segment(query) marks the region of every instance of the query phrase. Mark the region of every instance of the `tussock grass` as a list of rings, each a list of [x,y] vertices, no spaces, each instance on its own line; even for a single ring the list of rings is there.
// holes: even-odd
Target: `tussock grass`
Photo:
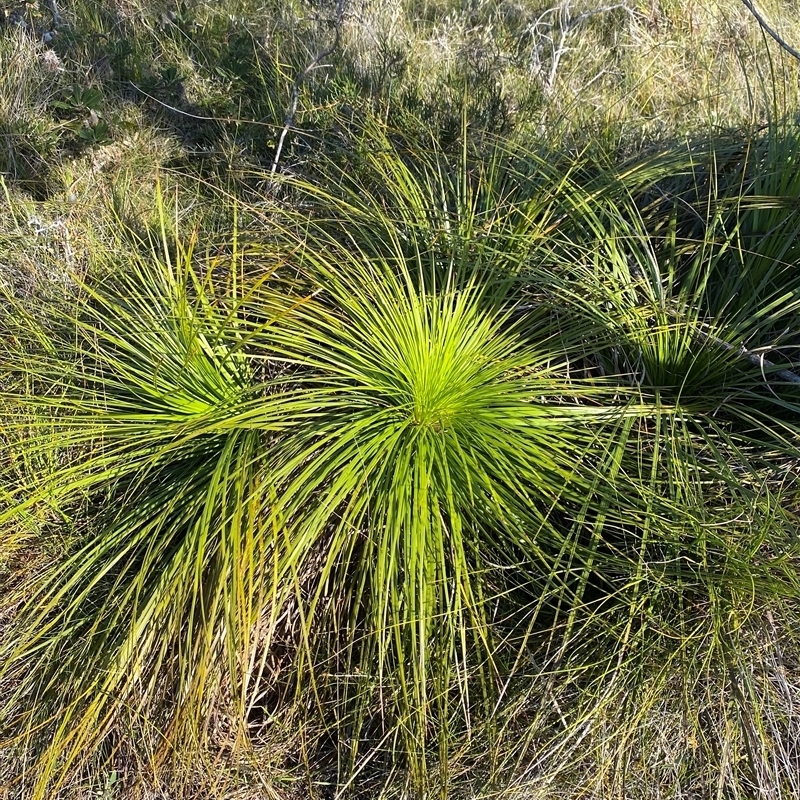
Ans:
[[[233,762],[253,750],[260,727],[294,707],[310,774],[322,776],[332,756],[334,781],[343,790],[382,781],[400,791],[546,791],[557,780],[582,790],[626,791],[634,763],[653,797],[667,779],[681,790],[718,783],[735,796],[759,785],[778,795],[791,786],[790,684],[748,671],[756,644],[780,659],[779,626],[790,625],[797,595],[797,388],[791,329],[800,295],[780,261],[795,241],[792,189],[775,165],[795,157],[796,137],[777,130],[719,174],[711,193],[697,181],[698,164],[724,160],[721,151],[656,157],[614,171],[576,162],[566,175],[555,159],[499,146],[490,160],[466,148],[459,162],[440,151],[408,163],[376,127],[358,170],[341,172],[335,191],[296,180],[285,185],[294,202],[283,210],[244,209],[245,226],[218,256],[181,237],[161,205],[159,237],[114,249],[78,285],[72,311],[34,316],[10,296],[4,404],[10,461],[5,468],[4,552],[15,553],[54,529],[64,552],[6,595],[12,614],[3,651],[7,745],[26,768],[21,790],[34,798],[137,749],[129,731],[155,725],[167,738],[151,741],[149,773],[176,777],[186,762],[214,750],[222,723]],[[667,702],[694,745],[667,769],[659,732]],[[683,174],[681,195],[648,205],[656,181]]]

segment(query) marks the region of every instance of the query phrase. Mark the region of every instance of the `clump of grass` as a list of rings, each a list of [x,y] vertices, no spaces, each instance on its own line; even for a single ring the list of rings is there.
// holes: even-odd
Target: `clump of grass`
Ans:
[[[214,257],[171,230],[162,205],[160,238],[106,253],[107,266],[87,274],[73,312],[48,325],[29,315],[7,320],[3,410],[13,461],[4,463],[3,553],[36,536],[22,527],[36,509],[53,509],[70,532],[63,551],[8,600],[17,609],[3,647],[3,726],[25,772],[17,774],[28,797],[44,797],[84,768],[136,751],[125,726],[159,725],[166,735],[147,755],[162,776],[211,747],[222,714],[234,754],[251,753],[259,729],[285,714],[310,748],[322,717],[325,729],[305,758],[311,775],[331,761],[341,791],[369,778],[423,793],[466,781],[470,791],[549,791],[557,780],[579,791],[627,791],[631,764],[641,764],[643,797],[666,781],[658,732],[666,717],[696,739],[671,785],[742,793],[759,784],[782,792],[792,779],[769,755],[789,752],[791,697],[746,672],[760,640],[775,652],[797,599],[797,366],[786,330],[800,301],[792,271],[778,266],[796,238],[792,183],[769,165],[795,158],[796,136],[776,130],[747,152],[682,151],[614,169],[577,161],[565,172],[556,158],[498,146],[490,158],[466,145],[457,161],[434,147],[426,158],[408,159],[377,128],[367,133],[359,168],[328,166],[329,189],[297,180],[283,182],[294,208],[247,207],[234,239]],[[716,163],[726,166],[705,189],[698,176]],[[673,180],[673,195],[655,191],[665,177]],[[586,743],[577,774],[566,767]],[[780,361],[752,360],[773,347]],[[709,697],[715,691],[733,699],[732,708]]]
[[[30,186],[45,179],[51,167],[52,160],[57,152],[62,133],[58,124],[48,117],[46,110],[48,104],[59,92],[63,84],[59,61],[52,59],[53,52],[33,40],[20,29],[0,34],[0,76],[0,134],[3,144],[0,154],[0,171]]]
[[[336,31],[336,9],[282,2],[256,8],[247,1],[163,9],[149,3],[73,4],[51,50],[18,32],[0,31],[0,124],[7,127],[0,265],[3,371],[0,375],[0,580],[4,578],[0,766],[20,797],[48,797],[55,791],[135,792],[137,777],[188,795],[256,781],[278,793],[287,772],[349,792],[584,795],[777,797],[797,794],[795,751],[798,467],[798,336],[796,131],[773,126],[762,136],[680,148],[618,165],[614,158],[701,130],[756,126],[795,110],[794,64],[775,52],[739,3],[654,4],[602,11],[594,4],[348,4]],[[158,183],[181,189],[174,224],[158,196]],[[298,101],[275,174],[269,172],[296,88]],[[497,143],[487,132],[511,134],[526,147]],[[335,41],[329,60],[294,82]],[[796,20],[784,13],[781,30],[791,39]],[[215,247],[198,246],[196,223]],[[223,217],[235,197],[238,222]]]
[[[298,681],[314,675],[331,657],[361,674],[392,703],[386,724],[397,727],[418,784],[425,783],[425,741],[433,715],[446,725],[454,688],[466,699],[471,657],[465,636],[491,656],[479,562],[529,539],[522,520],[547,527],[547,506],[561,494],[586,434],[580,420],[604,420],[595,408],[548,409],[540,397],[568,391],[548,368],[549,356],[525,344],[530,336],[501,330],[510,311],[492,307],[480,286],[417,284],[420,275],[401,260],[350,257],[347,272],[334,271],[321,229],[316,252],[307,245],[301,268],[311,293],[278,295],[268,274],[253,285],[234,274],[218,302],[212,292],[213,266],[204,278],[194,269],[191,248],[150,268],[130,268],[88,292],[62,341],[28,315],[14,333],[31,351],[16,351],[24,384],[12,384],[5,397],[11,431],[35,431],[17,446],[33,454],[64,450],[69,461],[42,478],[39,492],[22,475],[8,494],[8,523],[44,502],[88,519],[66,557],[25,590],[28,597],[7,653],[7,678],[17,684],[4,711],[20,731],[43,726],[50,743],[36,761],[34,796],[64,781],[76,764],[107,741],[116,720],[134,704],[138,714],[156,719],[167,707],[172,747],[199,736],[224,683],[233,695],[242,725],[262,682],[254,630],[264,653],[288,607],[301,631],[294,658]],[[85,676],[67,690],[63,678],[80,672]],[[320,299],[314,286],[324,279],[328,298]],[[4,547],[15,548],[15,526]],[[348,630],[355,641],[340,644]]]

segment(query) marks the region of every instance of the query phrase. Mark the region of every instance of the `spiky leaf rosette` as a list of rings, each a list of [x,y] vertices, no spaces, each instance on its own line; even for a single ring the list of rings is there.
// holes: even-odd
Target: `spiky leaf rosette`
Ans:
[[[172,261],[166,249],[126,259],[125,269],[73,299],[74,315],[59,306],[60,321],[47,328],[19,307],[11,368],[25,375],[28,390],[3,397],[8,430],[26,433],[16,446],[29,454],[54,453],[50,473],[20,477],[10,487],[2,547],[13,547],[21,529],[8,523],[30,508],[43,505],[57,510],[72,533],[60,542],[61,553],[11,600],[22,605],[11,634],[3,643],[3,678],[14,687],[3,708],[3,731],[21,731],[21,742],[37,754],[25,786],[28,797],[44,796],[103,745],[113,748],[108,736],[123,718],[166,727],[173,744],[200,736],[223,684],[236,697],[243,663],[248,664],[253,629],[264,606],[266,547],[262,531],[263,432],[233,422],[257,403],[256,384],[237,337],[235,281],[222,302],[196,269],[191,241]]]
[[[274,443],[270,471],[275,487],[276,525],[286,531],[279,559],[279,574],[294,581],[303,616],[302,668],[313,683],[323,663],[338,714],[345,714],[351,760],[358,755],[359,719],[379,707],[387,737],[398,724],[417,779],[425,780],[427,742],[439,743],[438,758],[445,774],[451,727],[465,732],[490,709],[519,652],[498,644],[490,617],[511,619],[517,641],[544,606],[550,614],[581,596],[617,491],[612,488],[632,419],[651,410],[638,405],[636,394],[597,377],[572,375],[571,360],[582,356],[586,328],[563,329],[556,307],[537,302],[524,275],[555,211],[545,192],[510,210],[514,225],[487,210],[489,196],[507,189],[478,181],[472,188],[445,168],[410,171],[396,155],[376,156],[376,172],[392,174],[384,195],[330,195],[315,187],[295,185],[314,217],[288,214],[281,225],[272,224],[277,269],[292,272],[305,293],[276,325],[259,328],[259,310],[273,302],[255,293],[246,304],[255,329],[246,339],[254,361],[280,366],[283,375],[272,391],[285,397],[287,436]],[[628,508],[646,508],[634,489]],[[561,177],[554,187],[560,192],[569,182]],[[523,585],[523,597],[509,599]]]
[[[435,152],[414,166],[380,140],[356,177],[341,175],[334,191],[292,182],[294,208],[271,209],[264,226],[251,228],[258,265],[244,274],[236,252],[225,264],[206,263],[189,248],[125,258],[111,281],[90,284],[63,329],[20,317],[8,350],[3,413],[18,465],[46,464],[46,469],[4,468],[3,548],[14,548],[29,536],[32,509],[51,508],[75,530],[54,563],[11,599],[21,605],[2,653],[7,693],[2,723],[30,753],[27,790],[41,798],[93,755],[113,753],[123,718],[164,725],[166,749],[197,744],[220,708],[241,742],[250,723],[274,721],[296,700],[307,710],[299,733],[326,726],[338,749],[340,778],[351,781],[384,756],[409,765],[418,790],[452,774],[471,737],[490,753],[489,773],[527,774],[532,750],[553,758],[601,731],[600,711],[627,696],[623,717],[640,724],[680,659],[692,660],[709,640],[718,654],[758,604],[796,597],[796,396],[776,365],[760,369],[741,347],[758,322],[776,319],[782,295],[770,281],[753,315],[727,314],[710,300],[708,275],[723,271],[737,235],[715,215],[701,243],[681,241],[675,218],[640,209],[631,189],[657,178],[659,167],[605,175],[586,169],[558,175],[542,158],[449,162]],[[618,752],[629,753],[622,724]]]

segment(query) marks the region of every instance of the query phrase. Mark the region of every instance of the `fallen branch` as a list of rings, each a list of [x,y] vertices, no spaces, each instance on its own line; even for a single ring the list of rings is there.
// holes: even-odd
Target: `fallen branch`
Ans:
[[[326,49],[318,53],[296,78],[293,85],[291,102],[285,118],[284,124],[280,134],[270,172],[270,183],[274,180],[286,138],[294,123],[294,119],[299,101],[301,88],[310,73],[338,48],[341,37],[341,26],[344,13],[345,0],[337,0],[336,15],[334,23],[335,34],[333,43]]]
[[[783,38],[779,36],[775,30],[771,28],[755,7],[752,0],[742,0],[745,6],[755,18],[764,32],[768,34],[773,40],[777,42],[782,49],[800,62],[800,52],[787,43]]]
[[[571,0],[565,0],[561,5],[549,8],[542,13],[531,27],[532,32],[549,42],[551,50],[551,64],[548,77],[543,83],[547,94],[553,91],[560,63],[565,53],[571,49],[566,43],[571,33],[586,21],[592,17],[621,9],[632,15],[633,10],[624,3],[619,3],[586,11],[573,17],[570,8]],[[534,49],[536,59],[538,63],[537,72],[542,68],[539,55],[540,46]],[[549,15],[557,16],[558,22],[545,23],[544,19]],[[557,25],[559,32],[558,43],[554,32]]]
[[[790,383],[800,384],[800,375],[790,370],[784,369],[777,369],[777,365],[764,358],[763,355],[747,349],[744,345],[736,346],[704,331],[698,329],[698,332],[702,338],[729,352],[734,351],[740,356],[748,361],[755,366],[759,367],[764,378],[766,381],[766,375],[765,368],[771,370],[770,374]]]

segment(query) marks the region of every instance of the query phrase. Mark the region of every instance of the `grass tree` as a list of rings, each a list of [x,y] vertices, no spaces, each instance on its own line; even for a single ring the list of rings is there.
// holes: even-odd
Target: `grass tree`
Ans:
[[[471,763],[471,785],[545,787],[564,773],[570,754],[605,737],[609,750],[586,780],[617,780],[653,743],[653,713],[668,687],[686,705],[720,668],[744,692],[734,748],[747,746],[747,766],[723,765],[735,787],[744,788],[786,736],[781,709],[744,681],[740,638],[759,610],[796,597],[797,391],[792,353],[798,289],[788,267],[796,228],[783,173],[763,166],[796,151],[793,138],[781,138],[738,163],[745,182],[760,165],[754,188],[702,193],[693,153],[653,158],[617,170],[497,147],[489,156],[448,159],[436,150],[411,160],[377,130],[368,134],[363,158],[343,169],[330,165],[330,188],[285,180],[292,209],[251,207],[223,257],[200,253],[192,236],[173,242],[165,221],[160,239],[112,250],[56,324],[17,305],[6,347],[3,411],[11,458],[4,463],[3,552],[23,547],[37,511],[49,508],[50,537],[72,531],[62,550],[11,598],[19,607],[2,646],[3,726],[32,770],[23,776],[28,796],[43,797],[84,763],[122,747],[121,720],[133,717],[164,726],[164,755],[203,744],[223,707],[234,743],[246,749],[256,722],[299,708],[308,729],[323,719],[337,754],[339,787],[351,786],[384,757],[400,762],[416,792],[442,791]],[[725,749],[705,718],[681,706],[698,730],[700,758],[717,765]],[[671,196],[653,189],[681,175]]]

